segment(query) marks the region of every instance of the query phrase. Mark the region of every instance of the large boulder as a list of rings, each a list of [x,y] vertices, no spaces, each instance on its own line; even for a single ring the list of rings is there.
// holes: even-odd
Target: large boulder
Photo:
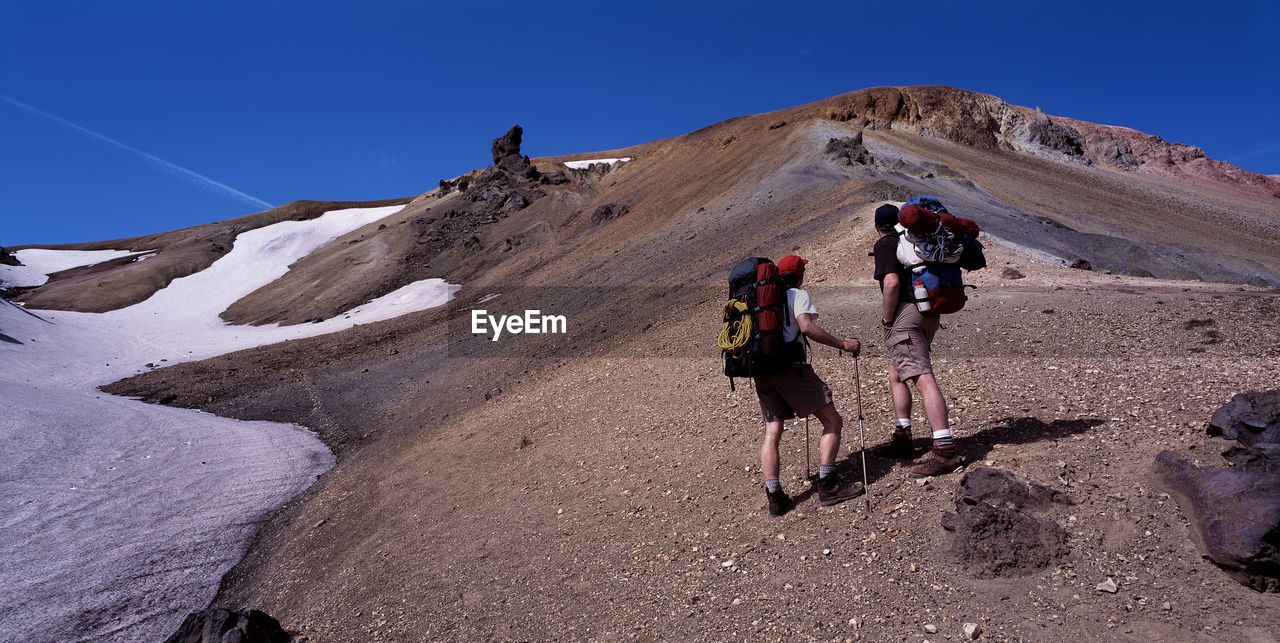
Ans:
[[[277,620],[259,610],[237,611],[210,608],[188,615],[176,632],[167,639],[165,643],[287,643],[293,639],[280,625]]]
[[[1189,523],[1190,536],[1202,556],[1221,568],[1238,581],[1258,591],[1280,592],[1280,508],[1280,444],[1267,444],[1251,447],[1235,447],[1224,454],[1233,466],[1225,468],[1200,468],[1165,450],[1156,457],[1155,472],[1158,485],[1175,500]]]
[[[1067,533],[1051,516],[1057,506],[1071,504],[1071,500],[1062,493],[1039,484],[1019,481],[1012,473],[991,468],[979,468],[966,473],[962,478],[956,492],[956,513],[945,513],[941,524],[947,531],[947,545],[950,552],[967,571],[976,577],[1024,576],[1068,556]]]
[[[849,165],[869,165],[874,163],[875,159],[863,144],[863,135],[860,130],[852,137],[830,138],[824,152]]]
[[[1083,135],[1073,127],[1052,122],[1047,115],[1038,112],[1029,126],[1030,140],[1043,146],[1073,157],[1084,159],[1086,143]]]
[[[494,140],[491,149],[492,156],[494,165],[498,165],[504,158],[511,156],[520,156],[523,130],[520,125],[515,125],[507,132]]]
[[[597,207],[590,217],[593,224],[597,224],[619,218],[627,214],[630,209],[626,204],[614,202]]]
[[[539,172],[532,164],[529,158],[520,154],[520,149],[522,138],[522,128],[518,125],[514,125],[508,132],[494,140],[491,149],[494,166],[518,176],[536,180],[539,176]]]
[[[1242,393],[1236,395],[1212,415],[1208,428],[1209,435],[1220,435],[1237,441],[1246,446],[1264,443],[1280,443],[1280,389],[1266,391]]]
[[[1198,467],[1167,451],[1160,453],[1155,462],[1156,481],[1177,503],[1189,523],[1190,535],[1201,555],[1223,569],[1239,582],[1259,591],[1280,592],[1280,390],[1239,393],[1213,414],[1208,429],[1209,435],[1221,435],[1240,443],[1222,454],[1232,466],[1225,468]]]
[[[1124,169],[1131,169],[1141,164],[1141,160],[1136,157],[1130,145],[1126,142],[1119,140],[1112,140],[1102,149],[1101,156],[1110,165]]]

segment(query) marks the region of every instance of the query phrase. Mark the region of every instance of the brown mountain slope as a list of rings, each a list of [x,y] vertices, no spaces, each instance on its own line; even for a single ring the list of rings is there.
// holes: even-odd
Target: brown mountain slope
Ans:
[[[526,272],[557,253],[629,239],[639,225],[651,234],[670,225],[667,236],[728,232],[742,226],[792,225],[789,199],[799,190],[808,202],[839,201],[862,184],[882,182],[897,195],[928,193],[958,203],[988,231],[1008,241],[1074,262],[1127,274],[1259,284],[1280,282],[1279,181],[1204,158],[1202,152],[1130,130],[1053,117],[1056,139],[1038,133],[1036,113],[989,96],[949,87],[872,88],[777,112],[732,119],[680,137],[594,155],[539,159],[544,172],[559,170],[561,160],[594,156],[631,156],[634,160],[621,170],[602,177],[580,172],[566,185],[542,187],[550,196],[494,219],[449,219],[466,210],[457,191],[444,200],[429,192],[393,220],[353,232],[321,252],[305,258],[288,275],[233,307],[223,316],[234,323],[297,322],[329,317],[428,275],[465,283],[495,267]],[[173,278],[203,268],[228,248],[236,230],[361,204],[299,202],[249,217],[140,238],[73,246],[82,250],[109,246],[163,252],[143,264],[127,258],[58,275],[48,284],[18,297],[34,307],[104,310],[140,301]],[[861,130],[878,164],[813,164],[830,138],[851,137]],[[602,204],[623,202],[633,211],[596,242],[591,214]],[[735,198],[756,199],[746,216],[726,210]],[[752,183],[773,176],[769,189]]]
[[[1239,182],[1178,183],[1167,173],[1118,171],[1025,152],[1038,145],[1025,139],[1029,126],[1021,112],[994,97],[944,87],[867,89],[794,109],[729,120],[677,138],[586,156],[631,157],[633,161],[601,177],[582,178],[563,186],[543,187],[551,195],[492,221],[473,222],[451,237],[424,243],[423,235],[437,234],[464,200],[457,192],[439,200],[426,194],[393,220],[356,232],[300,262],[290,274],[231,308],[224,317],[233,322],[296,322],[328,317],[425,276],[440,276],[456,283],[569,285],[580,273],[591,284],[617,283],[615,274],[682,281],[733,260],[744,246],[743,230],[772,237],[800,223],[870,199],[850,196],[874,184],[887,195],[934,194],[957,206],[996,237],[1075,263],[1126,274],[1257,284],[1280,283],[1279,200]],[[878,162],[870,164],[837,163],[824,151],[829,140],[859,134]],[[607,203],[626,203],[630,213],[604,227],[589,215]],[[683,274],[679,265],[653,269],[664,252],[671,257],[700,255],[702,269]],[[544,171],[554,171],[569,156],[537,160]],[[1099,134],[1090,150],[1103,144]]]
[[[1209,412],[1239,389],[1280,387],[1273,364],[1280,351],[1274,291],[1109,275],[1052,265],[989,243],[990,269],[969,276],[980,287],[968,309],[948,318],[938,343],[938,374],[951,400],[962,454],[1066,491],[1075,501],[1068,560],[1027,577],[975,580],[940,550],[942,513],[951,509],[956,475],[922,486],[905,480],[901,468],[873,457],[868,461],[875,505],[869,518],[857,503],[817,510],[802,481],[803,429],[794,424],[785,439],[785,485],[806,500],[781,522],[763,518],[757,455],[758,412],[749,386],[729,394],[713,348],[727,267],[743,256],[800,253],[812,259],[809,282],[827,328],[863,338],[862,387],[870,445],[883,441],[890,414],[875,324],[878,293],[870,277],[871,211],[881,202],[929,192],[1018,245],[1082,258],[1115,256],[1117,268],[1245,280],[1255,262],[1276,275],[1267,258],[1242,254],[1243,267],[1214,265],[1213,234],[1178,260],[1167,254],[1136,255],[1135,246],[1174,246],[1190,239],[1150,219],[1173,207],[1176,222],[1194,225],[1196,211],[1229,212],[1259,195],[1257,221],[1276,214],[1263,193],[1234,184],[1212,189],[1017,152],[1022,116],[996,99],[943,88],[881,88],[767,115],[739,118],[672,139],[577,158],[632,156],[633,162],[561,187],[504,218],[466,228],[479,242],[450,243],[417,259],[433,271],[351,269],[345,263],[376,258],[377,225],[341,240],[263,291],[283,298],[300,289],[319,294],[299,311],[248,303],[234,311],[248,322],[337,314],[343,289],[367,294],[418,275],[443,276],[464,286],[450,306],[329,335],[171,367],[111,385],[107,390],[238,417],[298,421],[317,429],[340,455],[339,466],[278,514],[223,586],[218,605],[263,608],[313,640],[534,639],[915,638],[926,622],[957,638],[961,622],[981,623],[988,635],[1035,641],[1082,633],[1088,638],[1245,638],[1280,627],[1275,596],[1255,595],[1197,557],[1175,508],[1149,487],[1146,471],[1160,447],[1216,464],[1218,445],[1200,434]],[[571,319],[568,336],[521,336],[495,343],[466,330],[471,308],[510,313],[536,307]],[[848,422],[842,457],[854,455],[853,368],[822,351],[815,359]],[[857,134],[879,163],[851,164],[825,152],[828,140]],[[619,218],[591,221],[598,206],[628,204]],[[381,222],[383,235],[416,222],[408,214]],[[1254,219],[1228,217],[1221,227],[1238,236]],[[457,194],[406,208],[449,209]],[[505,249],[512,236],[541,224],[529,242]],[[1110,576],[1123,588],[1115,595],[1093,589]],[[1005,266],[1028,275],[1016,282],[1000,278]],[[1263,232],[1252,241],[1264,249],[1277,243]],[[406,236],[386,253],[419,246]],[[538,159],[545,172],[565,158]],[[861,474],[854,457],[843,473]]]
[[[1009,283],[993,269],[972,275],[980,288],[969,308],[949,319],[937,347],[963,454],[1062,489],[1074,499],[1070,560],[1026,578],[971,579],[939,549],[941,512],[949,510],[956,475],[922,487],[904,479],[900,465],[869,458],[875,505],[869,518],[858,503],[818,511],[811,498],[781,522],[762,516],[757,455],[758,412],[749,386],[730,394],[711,348],[720,279],[674,294],[660,324],[540,360],[518,345],[472,359],[443,348],[444,329],[426,314],[410,319],[167,369],[119,388],[132,393],[183,391],[220,413],[308,420],[312,426],[360,430],[338,468],[282,512],[224,584],[219,605],[263,608],[316,640],[603,638],[909,638],[928,622],[956,636],[962,622],[980,622],[989,634],[1023,640],[1051,640],[1068,631],[1089,637],[1170,636],[1189,628],[1208,637],[1237,637],[1277,627],[1275,598],[1245,590],[1198,557],[1174,508],[1150,489],[1145,473],[1158,448],[1218,461],[1201,428],[1206,413],[1237,390],[1280,386],[1271,364],[1280,353],[1275,297],[1214,286],[1100,275],[1043,265],[992,245],[992,265],[1020,269],[1028,278]],[[865,226],[827,228],[802,244],[825,326],[858,335],[868,343],[861,377],[871,446],[884,442],[889,420],[883,351],[872,338],[877,300],[864,250],[872,238]],[[847,419],[843,471],[858,478],[851,362],[820,350],[815,359]],[[783,442],[787,489],[803,496],[803,427],[793,424]],[[280,401],[307,380],[323,403],[292,411]],[[1116,596],[1092,590],[1109,576],[1125,588]],[[1213,320],[1214,337],[1209,341],[1195,320]],[[482,394],[497,385],[504,391],[487,402]]]
[[[14,247],[11,251],[32,247],[73,250],[131,250],[137,254],[98,264],[54,273],[45,285],[12,294],[11,298],[32,308],[94,312],[103,312],[125,307],[145,300],[174,280],[203,270],[229,251],[238,233],[289,220],[310,220],[336,208],[379,207],[406,203],[410,199],[389,199],[369,202],[318,201],[295,201],[260,213],[168,232],[129,238],[80,244]],[[136,262],[137,257],[144,253],[155,253],[144,262]]]

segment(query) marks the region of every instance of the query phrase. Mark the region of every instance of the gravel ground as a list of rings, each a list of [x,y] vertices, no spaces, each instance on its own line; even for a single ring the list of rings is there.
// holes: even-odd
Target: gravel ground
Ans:
[[[1203,464],[1222,466],[1226,441],[1203,433],[1209,414],[1238,391],[1280,386],[1274,295],[1232,287],[1112,277],[1030,262],[995,249],[995,261],[1014,260],[1026,279],[988,282],[967,310],[948,319],[937,340],[936,370],[950,403],[960,451],[971,467],[992,466],[1064,492],[1076,503],[1055,516],[1070,535],[1068,559],[1025,577],[976,579],[945,551],[941,515],[952,510],[960,472],[922,483],[906,478],[903,464],[867,455],[871,507],[857,500],[821,509],[806,487],[804,422],[791,422],[783,439],[783,483],[800,504],[781,520],[766,517],[758,457],[760,415],[750,385],[730,393],[716,358],[618,357],[560,360],[532,373],[480,407],[441,422],[432,438],[372,452],[285,515],[292,525],[312,525],[273,558],[251,593],[223,593],[222,603],[253,602],[315,640],[422,639],[890,639],[963,638],[964,623],[978,623],[982,639],[1047,640],[1082,634],[1087,638],[1265,640],[1280,627],[1279,596],[1253,593],[1198,556],[1178,508],[1151,485],[1154,455],[1165,448]],[[841,475],[861,478],[852,360],[821,349],[814,357],[817,372],[831,384],[846,420]],[[870,340],[859,363],[868,448],[886,442],[891,421],[883,348]],[[875,291],[863,286],[823,293],[822,282],[811,288],[829,327],[873,318]],[[644,348],[657,354],[680,354],[705,331],[705,320],[689,317],[690,328],[674,323]],[[1095,589],[1110,578],[1116,593]],[[353,488],[369,502],[352,503]],[[917,404],[916,427],[927,426]]]

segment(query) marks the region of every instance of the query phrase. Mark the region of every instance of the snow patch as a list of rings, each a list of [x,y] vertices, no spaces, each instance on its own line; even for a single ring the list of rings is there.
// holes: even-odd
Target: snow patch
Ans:
[[[48,281],[48,275],[73,268],[93,265],[135,253],[127,250],[99,250],[91,251],[77,250],[25,249],[12,253],[24,265],[18,266],[0,265],[0,285],[7,287],[32,287],[42,285]]]
[[[564,163],[565,166],[572,169],[585,169],[594,164],[606,164],[611,165],[617,163],[623,163],[631,161],[631,157],[625,157],[621,158],[612,158],[570,161]]]
[[[460,287],[435,278],[416,282],[324,322],[291,326],[232,327],[217,316],[233,302],[286,273],[290,264],[346,233],[398,211],[402,206],[334,211],[309,221],[288,221],[239,234],[231,250],[205,270],[176,280],[144,302],[112,312],[30,311],[0,300],[0,398],[5,402],[0,421],[0,494],[6,510],[0,513],[0,602],[7,614],[0,624],[0,640],[69,639],[157,640],[172,632],[187,613],[208,606],[224,573],[242,557],[263,521],[335,463],[332,454],[311,432],[295,425],[230,420],[199,412],[151,405],[98,392],[97,386],[162,365],[203,358],[260,345],[328,333],[441,305]],[[38,270],[66,269],[71,258],[59,264],[38,261]],[[99,254],[75,260],[93,263],[116,257]]]

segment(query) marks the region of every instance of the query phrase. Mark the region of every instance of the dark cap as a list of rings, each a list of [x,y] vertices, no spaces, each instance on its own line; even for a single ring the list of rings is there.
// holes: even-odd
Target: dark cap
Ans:
[[[805,270],[804,265],[809,261],[796,255],[787,255],[778,261],[777,265],[780,274],[790,274],[803,275]]]
[[[899,208],[891,204],[884,204],[876,209],[875,214],[875,226],[878,228],[891,228],[899,222]]]

